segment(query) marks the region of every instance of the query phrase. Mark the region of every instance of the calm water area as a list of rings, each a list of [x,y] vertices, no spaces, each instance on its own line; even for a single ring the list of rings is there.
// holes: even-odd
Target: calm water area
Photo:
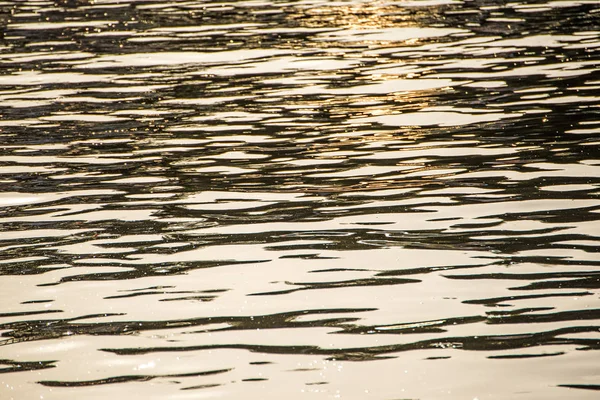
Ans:
[[[251,0],[247,1],[153,0],[0,0],[0,400],[318,399],[377,400],[599,399],[600,391],[600,0],[407,0],[401,1]]]

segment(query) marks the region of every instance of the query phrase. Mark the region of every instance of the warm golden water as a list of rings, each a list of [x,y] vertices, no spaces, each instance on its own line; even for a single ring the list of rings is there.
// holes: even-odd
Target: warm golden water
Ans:
[[[63,399],[597,399],[600,387],[600,3],[595,0],[506,2],[498,1],[186,1],[116,0],[8,1],[0,6],[0,399]]]

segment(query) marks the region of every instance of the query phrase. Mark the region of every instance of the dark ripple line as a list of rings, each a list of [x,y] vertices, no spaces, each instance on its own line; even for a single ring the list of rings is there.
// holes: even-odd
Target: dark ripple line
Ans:
[[[569,388],[578,389],[593,390],[600,391],[600,385],[588,384],[559,384],[558,387],[562,387]]]
[[[470,317],[447,318],[447,319],[428,321],[421,321],[413,323],[403,323],[382,325],[370,326],[347,326],[340,332],[334,332],[337,334],[407,334],[434,333],[441,333],[447,331],[442,327],[461,325],[486,321],[488,319],[484,316],[468,316]]]
[[[484,279],[507,280],[540,280],[554,278],[561,278],[594,277],[600,277],[600,271],[577,271],[571,272],[566,271],[562,272],[554,272],[532,273],[497,273],[481,274],[459,275],[443,275],[447,278],[451,279],[474,280]]]
[[[114,377],[87,381],[38,381],[39,384],[50,387],[76,387],[95,386],[107,384],[133,382],[143,382],[158,378],[174,378],[191,377],[215,375],[231,371],[233,369],[221,369],[219,370],[214,370],[191,373],[159,375],[134,375]]]
[[[553,289],[600,289],[600,276],[596,277],[593,277],[577,279],[566,281],[559,280],[557,281],[546,281],[530,283],[530,284],[518,287],[512,287],[508,289],[513,290],[530,290]]]
[[[585,349],[600,349],[600,339],[562,338],[556,337],[560,335],[583,333],[596,333],[600,331],[600,326],[582,326],[564,328],[543,332],[523,334],[456,337],[433,339],[405,344],[397,344],[381,346],[353,348],[324,349],[317,346],[287,346],[232,344],[187,346],[167,347],[137,348],[111,349],[107,348],[99,350],[121,355],[140,355],[161,352],[173,352],[224,349],[242,349],[257,353],[274,354],[297,354],[329,356],[337,360],[372,360],[388,354],[413,350],[421,350],[447,348],[480,351],[491,351],[517,349],[547,345],[579,345],[586,346]]]
[[[0,346],[18,343],[23,341],[42,340],[50,339],[73,335],[121,335],[150,330],[169,329],[175,327],[190,327],[219,324],[226,324],[230,326],[212,329],[209,331],[245,330],[305,327],[318,327],[322,326],[335,327],[345,323],[354,322],[360,318],[355,317],[339,318],[332,318],[309,321],[296,321],[295,319],[302,316],[335,313],[352,313],[374,311],[374,308],[363,308],[359,309],[340,309],[308,310],[256,316],[234,317],[211,317],[182,320],[152,321],[119,321],[103,323],[72,323],[76,320],[121,315],[119,314],[105,314],[93,315],[61,320],[46,320],[15,322],[0,324],[0,330],[12,330],[1,336],[11,338],[0,341]]]
[[[541,314],[512,315],[489,318],[485,323],[492,324],[520,324],[543,323],[549,322],[572,321],[595,320],[600,318],[600,309],[595,309],[591,310],[582,310],[558,312],[557,313]]]
[[[221,384],[206,384],[202,385],[192,386],[189,387],[181,388],[181,390],[193,390],[211,388],[221,386],[223,385]]]
[[[6,373],[28,371],[38,370],[52,368],[57,366],[53,364],[58,360],[44,361],[31,361],[27,362],[23,361],[17,361],[5,359],[0,359],[0,365],[8,365],[11,367],[5,368],[0,368],[0,373]]]
[[[550,357],[563,355],[566,353],[564,352],[556,352],[552,353],[532,354],[519,354],[503,355],[499,355],[489,356],[486,358],[493,359],[522,359],[533,358]]]
[[[300,291],[307,290],[327,289],[336,288],[356,287],[377,286],[382,286],[403,284],[416,283],[422,282],[417,279],[393,278],[388,279],[368,278],[366,279],[361,279],[345,281],[327,282],[300,283],[286,282],[286,284],[293,285],[302,285],[302,287],[291,289],[275,291],[254,293],[247,295],[250,296],[277,295],[288,294]]]
[[[469,300],[462,301],[462,303],[467,304],[481,304],[487,306],[498,306],[498,303],[502,303],[508,301],[533,299],[553,297],[573,297],[588,296],[594,294],[586,291],[586,292],[555,293],[544,294],[522,295],[508,296],[492,298],[483,299]]]
[[[60,313],[64,311],[62,310],[42,310],[38,311],[19,312],[5,313],[0,313],[0,318],[14,317],[21,316],[37,315],[41,314]]]

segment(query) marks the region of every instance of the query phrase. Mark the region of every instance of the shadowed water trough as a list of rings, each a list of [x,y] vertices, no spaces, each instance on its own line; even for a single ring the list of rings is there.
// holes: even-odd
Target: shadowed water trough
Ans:
[[[600,5],[596,0],[484,1],[195,1],[107,0],[17,1],[0,2],[0,399],[9,399],[437,399],[596,399],[600,388],[600,59]]]

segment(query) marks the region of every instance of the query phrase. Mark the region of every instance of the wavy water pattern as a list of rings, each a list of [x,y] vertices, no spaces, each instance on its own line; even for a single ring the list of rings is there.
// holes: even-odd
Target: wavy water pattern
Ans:
[[[600,5],[594,0],[497,2],[481,0],[349,1],[302,0],[298,1],[99,0],[5,1],[0,6],[0,399],[188,399],[192,398],[321,399],[596,399],[599,387],[600,299]]]

